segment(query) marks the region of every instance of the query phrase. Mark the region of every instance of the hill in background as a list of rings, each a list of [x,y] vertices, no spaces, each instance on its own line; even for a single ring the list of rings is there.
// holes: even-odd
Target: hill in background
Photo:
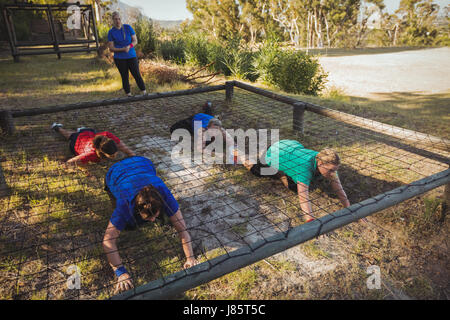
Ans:
[[[121,13],[123,21],[126,21],[126,23],[133,24],[136,20],[140,13],[141,14],[146,17],[151,19],[154,23],[159,25],[162,28],[167,29],[171,29],[179,27],[179,26],[183,20],[158,20],[148,16],[144,14],[142,8],[138,7],[131,6],[120,1],[109,6],[110,11],[118,11]]]

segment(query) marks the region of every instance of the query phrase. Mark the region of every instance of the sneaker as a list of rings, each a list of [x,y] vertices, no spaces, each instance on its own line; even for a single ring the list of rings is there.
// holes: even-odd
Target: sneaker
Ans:
[[[63,127],[63,125],[59,123],[56,123],[56,122],[52,124],[51,129],[55,131],[56,132],[60,131],[59,130],[59,128]]]
[[[132,95],[133,94],[129,93],[125,96],[130,97],[132,97]]]
[[[86,127],[79,127],[78,129],[77,127],[77,132],[79,132],[84,129],[89,129]]]
[[[145,90],[143,90],[142,93],[142,95],[148,95],[147,91]]]

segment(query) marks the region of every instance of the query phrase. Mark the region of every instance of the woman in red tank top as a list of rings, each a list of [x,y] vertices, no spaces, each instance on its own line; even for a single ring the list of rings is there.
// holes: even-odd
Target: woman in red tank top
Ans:
[[[84,164],[90,162],[98,162],[107,158],[114,159],[119,151],[121,151],[128,156],[135,156],[135,153],[128,148],[120,139],[113,134],[107,131],[97,132],[93,129],[85,128],[80,128],[76,131],[67,130],[62,128],[62,124],[54,123],[51,127],[54,131],[59,133],[69,141],[69,148],[74,157],[70,158],[66,163],[73,164]]]

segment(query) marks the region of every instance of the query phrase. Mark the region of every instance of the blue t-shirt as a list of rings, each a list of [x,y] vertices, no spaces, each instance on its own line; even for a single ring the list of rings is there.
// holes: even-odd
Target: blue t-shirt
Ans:
[[[108,41],[113,41],[116,48],[123,48],[131,44],[132,40],[131,36],[136,34],[131,26],[127,24],[123,24],[121,30],[114,27],[109,30],[108,35]],[[130,48],[129,52],[114,52],[114,59],[128,59],[136,57],[136,52],[134,47]]]
[[[159,192],[163,200],[163,207],[166,215],[170,217],[174,215],[178,210],[179,206],[172,194],[161,179],[156,176],[156,171],[151,161],[144,157],[134,156],[123,159],[111,166],[106,175],[105,182],[110,191],[116,199],[116,207],[110,219],[111,223],[119,230],[123,230],[126,226],[133,227],[143,222],[139,214],[135,214],[135,197],[144,186],[153,185]]]
[[[194,115],[192,121],[192,126],[194,129],[194,122],[197,121],[201,121],[202,123],[202,128],[207,128],[208,125],[210,120],[214,118],[213,116],[202,113],[197,113],[199,114]]]

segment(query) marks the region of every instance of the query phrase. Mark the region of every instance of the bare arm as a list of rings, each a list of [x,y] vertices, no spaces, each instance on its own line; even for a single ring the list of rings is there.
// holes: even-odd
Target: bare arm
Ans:
[[[181,239],[183,250],[185,254],[187,260],[185,264],[184,263],[184,268],[188,268],[193,266],[198,263],[195,258],[193,253],[192,244],[191,238],[186,228],[185,222],[180,210],[178,210],[175,215],[170,217],[170,221],[177,231]]]
[[[133,35],[131,36],[132,40],[133,47],[135,47],[137,44],[138,43],[136,35]]]
[[[72,165],[77,165],[84,164],[79,160],[82,159],[85,155],[86,154],[82,154],[78,155],[66,161],[68,162],[65,163]]]
[[[116,242],[121,232],[109,221],[104,237],[103,242],[103,248],[106,255],[108,261],[110,265],[113,269],[115,271],[122,266],[122,262],[117,247]],[[130,276],[127,272],[118,277],[117,283],[116,292],[126,291],[134,287]]]
[[[117,146],[119,150],[129,156],[135,156],[136,154],[131,150],[121,141]]]
[[[336,173],[333,178],[331,180],[331,186],[333,190],[336,194],[340,200],[340,201],[344,207],[346,207],[350,206],[350,203],[344,190],[341,184],[339,177],[338,177]]]
[[[312,209],[311,204],[309,198],[309,187],[306,185],[300,182],[297,183],[297,188],[300,205],[301,208],[303,212],[312,218],[313,218],[312,213]]]
[[[109,48],[111,52],[128,52],[129,48],[129,46],[122,48],[117,48],[114,46],[114,42],[113,41],[109,41],[108,44],[108,48]]]

